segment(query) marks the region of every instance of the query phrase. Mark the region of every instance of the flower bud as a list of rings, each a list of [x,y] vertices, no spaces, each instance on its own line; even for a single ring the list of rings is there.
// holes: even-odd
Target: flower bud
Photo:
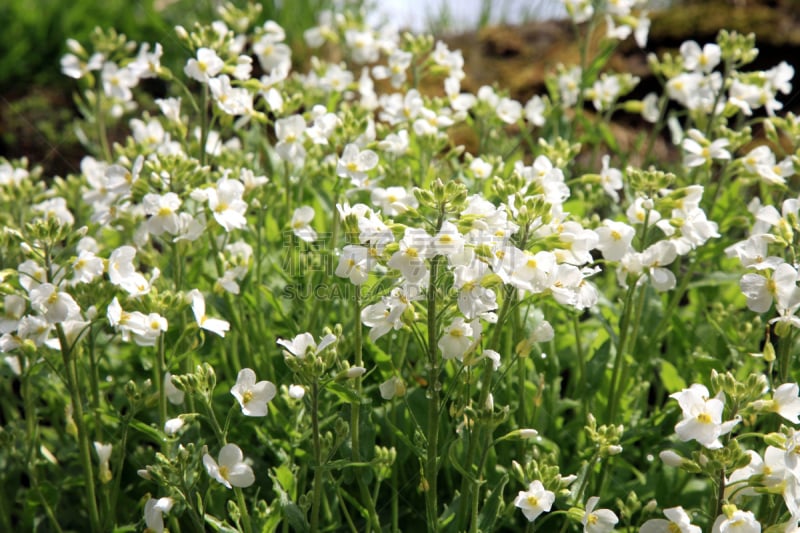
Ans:
[[[663,463],[668,466],[675,467],[680,467],[684,463],[685,459],[678,454],[672,450],[665,450],[661,452],[660,451],[659,456]]]

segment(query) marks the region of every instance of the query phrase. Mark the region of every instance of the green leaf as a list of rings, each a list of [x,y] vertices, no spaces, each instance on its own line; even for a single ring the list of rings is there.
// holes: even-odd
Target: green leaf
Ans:
[[[479,530],[484,531],[493,531],[496,520],[501,513],[504,499],[503,494],[504,489],[509,480],[509,475],[504,473],[502,477],[488,495],[480,512],[479,519]]]
[[[607,339],[597,350],[592,358],[587,364],[586,372],[587,370],[586,382],[587,390],[598,390],[605,375],[606,368],[609,362],[611,354],[611,341]]]
[[[615,138],[611,129],[607,123],[598,121],[596,124],[601,135],[604,141],[611,150],[615,153],[619,153],[619,146]]]
[[[230,526],[226,523],[207,513],[204,518],[206,522],[214,528],[214,530],[223,533],[238,533],[237,529]]]
[[[680,375],[674,365],[667,361],[662,359],[660,361],[660,375],[663,386],[670,393],[676,392],[687,388],[686,382]]]
[[[130,423],[130,427],[138,431],[151,439],[155,442],[160,443],[162,442],[164,437],[160,431],[140,421],[136,420],[132,420]]]
[[[360,396],[351,389],[343,384],[334,382],[329,384],[324,389],[331,392],[341,400],[346,403],[360,403]]]

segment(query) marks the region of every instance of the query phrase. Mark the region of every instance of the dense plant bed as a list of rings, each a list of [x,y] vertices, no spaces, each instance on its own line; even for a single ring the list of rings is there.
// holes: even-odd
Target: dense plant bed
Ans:
[[[747,70],[759,54],[752,35],[721,31],[714,42],[685,41],[677,53],[646,56],[660,89],[633,98],[639,77],[609,67],[612,51],[628,38],[646,53],[649,21],[633,0],[611,2],[601,10],[585,0],[565,1],[580,42],[578,64],[560,64],[546,75],[546,92],[518,102],[500,85],[462,91],[465,65],[461,53],[432,38],[367,26],[359,12],[324,12],[303,38],[317,53],[308,70],[294,69],[284,28],[254,7],[224,6],[215,22],[174,31],[186,51],[182,68],[168,69],[159,43],[135,43],[111,31],[97,31],[90,44],[73,41],[60,66],[76,83],[83,120],[77,134],[89,151],[76,171],[54,178],[27,160],[0,161],[3,377],[0,410],[0,525],[3,530],[149,531],[521,531],[796,531],[800,515],[797,350],[800,123],[781,103],[792,98],[793,68],[784,61],[763,70]],[[649,126],[621,143],[610,120],[630,114]],[[108,132],[110,122],[126,126],[118,140]],[[141,90],[157,79],[163,95]]]

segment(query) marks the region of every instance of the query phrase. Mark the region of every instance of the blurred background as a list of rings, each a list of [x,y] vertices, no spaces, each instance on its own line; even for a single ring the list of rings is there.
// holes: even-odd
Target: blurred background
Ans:
[[[5,24],[0,34],[0,157],[13,158],[28,156],[32,163],[43,164],[46,175],[62,175],[75,170],[83,152],[71,124],[77,112],[72,96],[78,84],[60,73],[59,60],[66,50],[67,37],[86,44],[94,27],[115,28],[137,42],[160,42],[164,47],[164,65],[174,70],[180,70],[189,54],[181,50],[172,30],[177,23],[190,28],[194,23],[214,20],[219,0],[0,0],[0,20]],[[315,24],[318,12],[328,9],[342,10],[344,5],[363,9],[371,23],[378,24],[389,21],[404,28],[431,33],[447,40],[451,47],[463,49],[468,76],[463,88],[476,91],[480,85],[496,83],[509,89],[512,97],[522,99],[544,91],[544,73],[559,62],[568,63],[575,57],[573,27],[562,19],[565,12],[559,0],[263,0],[262,18],[275,20],[284,27],[296,60],[302,62],[305,56],[301,32]],[[756,33],[761,55],[754,68],[769,68],[784,59],[795,65],[800,57],[800,0],[650,0],[653,23],[647,50],[658,53],[675,49],[686,39],[694,39],[701,43],[713,41],[720,28]],[[646,54],[626,41],[619,49],[613,67],[647,77]],[[642,86],[649,89],[651,80],[644,79]],[[790,99],[797,105],[797,89]]]

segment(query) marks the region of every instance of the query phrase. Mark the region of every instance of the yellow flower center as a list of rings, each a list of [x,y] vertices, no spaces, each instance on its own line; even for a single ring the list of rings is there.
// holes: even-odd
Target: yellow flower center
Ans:
[[[253,395],[252,391],[248,390],[243,393],[242,398],[244,404],[246,404],[252,401],[254,395]]]
[[[538,506],[538,498],[532,495],[529,495],[526,500],[528,504],[532,507],[534,507]]]
[[[697,415],[696,419],[700,422],[704,424],[709,424],[712,422],[711,417],[709,414],[705,413],[700,413],[702,414]]]
[[[219,466],[219,473],[221,477],[227,481],[229,481],[229,469],[225,466]]]

